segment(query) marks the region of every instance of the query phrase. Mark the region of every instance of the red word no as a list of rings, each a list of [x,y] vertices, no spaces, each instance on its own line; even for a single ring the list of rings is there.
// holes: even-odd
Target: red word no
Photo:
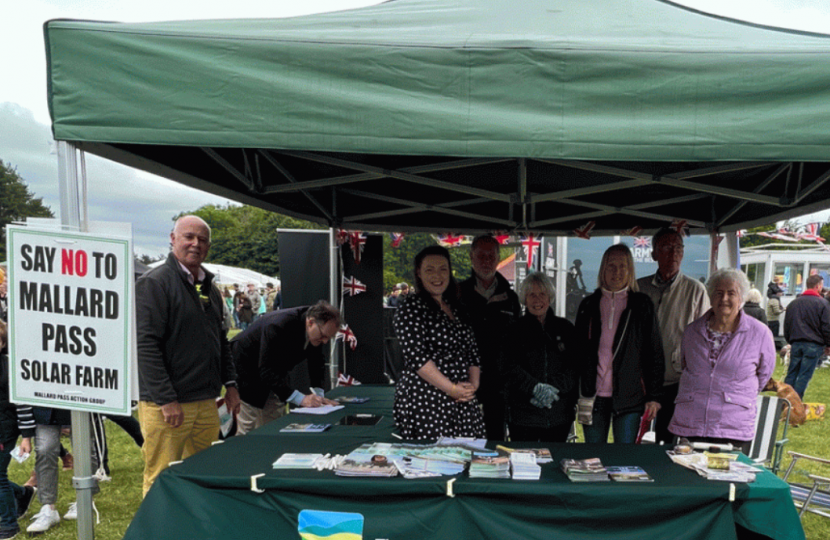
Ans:
[[[88,257],[85,251],[81,250],[76,251],[72,250],[62,249],[61,263],[61,274],[75,275],[83,277],[87,274],[88,268]]]

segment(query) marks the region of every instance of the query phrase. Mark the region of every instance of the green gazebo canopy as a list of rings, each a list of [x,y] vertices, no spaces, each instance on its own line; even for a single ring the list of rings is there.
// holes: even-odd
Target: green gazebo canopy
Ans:
[[[661,0],[518,0],[394,0],[369,8],[288,19],[197,21],[133,24],[56,20],[45,23],[50,108],[55,136],[89,152],[217,194],[290,215],[351,229],[477,231],[500,229],[565,234],[592,219],[597,234],[612,234],[636,226],[650,231],[675,219],[686,220],[694,232],[734,230],[827,208],[830,184],[830,36],[761,27],[706,15]]]

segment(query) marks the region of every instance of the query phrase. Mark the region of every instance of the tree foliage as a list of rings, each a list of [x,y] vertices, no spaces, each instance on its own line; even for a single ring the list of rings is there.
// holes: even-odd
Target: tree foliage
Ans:
[[[414,281],[414,258],[420,250],[430,245],[438,243],[433,235],[425,233],[417,233],[413,234],[407,234],[397,248],[391,247],[391,235],[385,235],[383,246],[384,287],[387,292],[391,291],[396,283],[405,282],[413,287]],[[470,247],[468,243],[460,246],[449,249],[454,276],[459,282],[468,278],[471,274],[472,270],[469,253]],[[500,251],[500,260],[512,254],[512,248],[502,247]]]
[[[279,256],[278,228],[289,229],[320,229],[324,227],[310,222],[293,218],[251,206],[228,205],[224,206],[207,205],[191,212],[185,212],[175,217],[173,221],[184,215],[197,215],[206,221],[211,228],[211,247],[206,262],[250,269],[271,276],[278,276],[280,271]]]
[[[0,160],[0,261],[6,261],[6,225],[30,217],[54,217],[53,213],[49,207],[43,204],[42,198],[38,198],[29,190],[27,185],[14,168]]]

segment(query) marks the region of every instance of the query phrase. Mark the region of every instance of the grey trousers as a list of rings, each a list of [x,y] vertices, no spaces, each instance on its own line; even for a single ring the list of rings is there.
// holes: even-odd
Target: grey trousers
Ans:
[[[60,437],[62,425],[44,425],[38,424],[36,428],[35,445],[36,455],[35,470],[37,478],[38,496],[41,505],[49,504],[53,505],[57,502],[58,492],[59,459],[60,449]],[[92,468],[94,473],[98,467],[99,459],[94,437],[94,429],[91,429]],[[99,492],[97,480],[93,489],[93,495]]]

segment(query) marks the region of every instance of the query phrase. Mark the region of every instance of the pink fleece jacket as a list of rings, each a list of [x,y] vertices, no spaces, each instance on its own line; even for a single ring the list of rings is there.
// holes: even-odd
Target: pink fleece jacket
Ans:
[[[706,326],[712,310],[687,326],[683,336],[681,348],[682,371],[674,415],[669,426],[669,431],[678,436],[698,436],[748,441],[754,437],[754,424],[756,416],[756,398],[768,381],[774,369],[776,356],[772,334],[766,325],[749,316],[739,313],[739,322],[733,337],[724,347],[717,362],[713,366],[709,359],[710,345],[706,337]]]

